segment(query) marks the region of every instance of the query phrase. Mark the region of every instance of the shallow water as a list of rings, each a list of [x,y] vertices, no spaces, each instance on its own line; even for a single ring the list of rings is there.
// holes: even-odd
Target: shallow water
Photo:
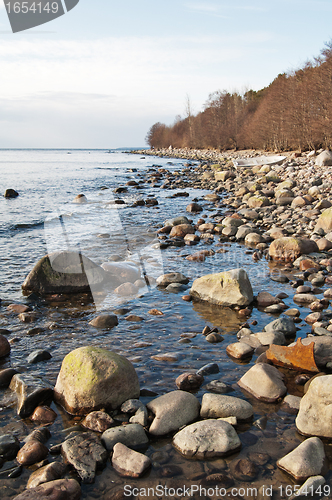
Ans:
[[[137,253],[142,256],[150,275],[158,276],[164,272],[179,271],[192,279],[205,274],[240,267],[247,269],[255,294],[264,289],[274,294],[282,291],[293,295],[291,286],[269,280],[270,266],[265,260],[255,263],[245,247],[238,244],[223,244],[226,253],[216,253],[201,263],[187,261],[184,257],[202,248],[219,249],[217,237],[212,247],[203,242],[193,247],[169,248],[160,252],[154,247],[156,231],[167,218],[186,214],[185,207],[194,198],[198,198],[206,214],[216,214],[217,208],[202,199],[206,191],[186,189],[190,197],[168,198],[178,190],[163,190],[144,183],[141,190],[130,186],[127,193],[114,195],[113,188],[124,185],[130,180],[142,180],[147,170],[155,164],[172,172],[183,169],[184,161],[155,158],[143,158],[121,152],[89,151],[31,150],[11,151],[0,151],[1,189],[15,188],[21,195],[10,201],[0,196],[1,288],[0,328],[8,328],[11,332],[12,351],[10,357],[0,360],[0,369],[12,366],[36,375],[42,375],[54,385],[64,356],[73,349],[86,345],[94,345],[115,351],[131,359],[137,371],[141,387],[163,394],[176,389],[175,378],[188,369],[197,369],[212,361],[219,363],[220,374],[205,377],[205,383],[218,378],[232,386],[232,395],[244,398],[252,403],[255,410],[254,421],[267,414],[267,427],[261,430],[251,422],[237,427],[243,445],[241,451],[225,460],[193,461],[183,459],[172,447],[170,438],[152,441],[145,452],[155,461],[152,470],[140,480],[127,480],[119,477],[108,462],[106,469],[98,475],[94,484],[82,486],[82,498],[110,499],[115,491],[127,484],[148,487],[164,484],[170,487],[200,483],[207,475],[217,472],[229,473],[229,464],[236,458],[263,451],[270,455],[269,463],[258,467],[257,477],[251,482],[235,482],[235,487],[293,484],[293,480],[276,468],[276,460],[295,447],[303,439],[297,434],[294,423],[295,416],[283,412],[278,405],[260,403],[240,390],[236,383],[254,362],[256,357],[246,363],[235,362],[226,355],[226,346],[236,340],[236,334],[244,320],[235,311],[182,301],[181,295],[186,292],[174,293],[155,288],[141,290],[139,296],[128,300],[115,300],[112,294],[102,299],[96,295],[93,303],[86,294],[75,298],[71,302],[37,301],[33,305],[38,314],[36,322],[29,324],[21,323],[16,316],[7,312],[6,305],[12,302],[25,302],[20,289],[22,282],[37,260],[49,251],[59,248],[78,248],[99,265],[117,255],[125,259],[137,260]],[[0,392],[0,425],[2,433],[14,432],[21,440],[35,426],[29,419],[23,420],[16,416],[14,395],[8,390]],[[123,306],[144,319],[140,322],[128,322],[119,314],[119,325],[107,333],[94,328],[87,323],[101,310],[112,310]],[[7,462],[0,471],[1,498],[11,498],[24,489],[32,468],[26,468],[18,479],[6,479],[3,471],[15,464]],[[64,430],[80,423],[52,403],[59,416],[51,428],[52,437],[47,445],[62,442]],[[165,452],[165,464],[177,464],[183,472],[175,477],[164,477],[163,465],[152,458],[156,450]],[[35,349],[48,349],[52,354],[52,360],[29,366],[25,358]],[[217,327],[225,339],[221,344],[209,344],[201,333],[206,324]],[[276,317],[254,309],[250,321],[256,320],[258,325],[251,327],[256,333]],[[156,207],[131,207],[132,201],[154,195],[160,204]],[[156,361],[150,356],[171,352],[176,358],[172,361]],[[86,194],[89,203],[82,205],[75,204],[71,201],[80,193]],[[304,338],[311,328],[302,323],[298,335]],[[185,344],[181,335],[189,332],[198,334]],[[148,311],[155,308],[163,311],[163,316],[151,316]],[[59,214],[63,217],[66,233],[59,231]],[[290,384],[292,394],[301,395],[302,389]],[[113,205],[116,197],[121,198],[126,204]],[[301,319],[308,315],[308,309],[301,308]],[[204,384],[197,394],[199,399],[206,390]],[[151,344],[145,347],[135,346],[136,341]],[[284,302],[294,306],[291,297]],[[327,452],[332,456],[331,446],[327,446]],[[295,375],[285,371],[290,379]]]

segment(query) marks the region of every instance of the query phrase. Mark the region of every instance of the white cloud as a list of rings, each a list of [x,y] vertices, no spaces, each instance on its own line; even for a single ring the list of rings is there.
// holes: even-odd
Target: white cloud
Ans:
[[[241,88],[243,84],[243,74],[240,69],[250,55],[253,46],[257,46],[260,51],[264,51],[264,43],[271,35],[265,32],[227,36],[140,38],[136,37],[108,38],[91,41],[85,40],[55,41],[36,38],[9,40],[3,38],[0,47],[1,93],[0,106],[0,147],[22,146],[39,147],[63,146],[90,147],[107,147],[144,143],[144,137],[149,127],[156,121],[172,122],[176,115],[183,114],[186,94],[190,94],[194,111],[200,111],[210,92],[222,88]],[[246,79],[253,86],[256,82],[247,74]],[[111,135],[113,139],[109,146],[107,139]]]

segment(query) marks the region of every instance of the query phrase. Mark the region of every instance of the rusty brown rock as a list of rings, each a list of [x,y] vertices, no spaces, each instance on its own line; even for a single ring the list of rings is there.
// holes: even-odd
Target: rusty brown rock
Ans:
[[[271,361],[275,365],[281,366],[305,372],[314,373],[319,372],[314,357],[314,344],[313,342],[306,346],[302,345],[301,339],[299,338],[294,346],[283,346],[271,345],[266,352],[267,359]]]

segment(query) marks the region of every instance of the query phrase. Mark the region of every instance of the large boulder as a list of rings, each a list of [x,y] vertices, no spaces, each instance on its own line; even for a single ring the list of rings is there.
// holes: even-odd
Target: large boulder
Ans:
[[[325,150],[316,157],[315,164],[317,166],[332,166],[332,152],[327,150]]]
[[[55,398],[70,414],[84,415],[92,411],[102,409],[117,409],[126,399],[138,398],[140,393],[139,381],[133,365],[126,358],[115,353],[101,348],[93,347],[81,347],[71,352],[64,358],[54,390]]]
[[[195,280],[190,291],[190,295],[197,300],[206,301],[212,304],[228,307],[237,305],[240,306],[245,306],[250,304],[253,300],[253,291],[246,271],[242,269],[232,269],[234,270],[226,271],[221,273],[206,275]]]
[[[228,455],[239,450],[241,446],[241,442],[236,432],[230,423],[219,420],[212,419],[204,421],[200,421],[190,425],[179,431],[173,438],[173,446],[183,455],[190,458],[206,459]]]
[[[96,290],[101,286],[105,279],[105,273],[103,269],[78,252],[66,251],[61,252],[57,252],[44,256],[34,267],[25,280],[22,286],[23,291],[34,292],[42,295],[63,293],[68,294],[88,292],[92,289]]]
[[[332,406],[332,375],[323,375],[315,378],[310,384],[307,393],[303,396],[301,400],[299,412],[296,419],[296,425],[299,432],[307,436],[316,436],[328,438],[332,438],[331,412]]]
[[[319,217],[317,221],[317,223],[315,227],[315,231],[319,229],[323,229],[325,233],[329,233],[332,229],[332,207],[324,210]]]
[[[269,248],[269,254],[272,259],[276,261],[280,261],[291,262],[295,261],[298,257],[304,254],[308,254],[319,251],[316,242],[313,240],[303,238],[293,237],[283,237],[274,240],[271,244]]]

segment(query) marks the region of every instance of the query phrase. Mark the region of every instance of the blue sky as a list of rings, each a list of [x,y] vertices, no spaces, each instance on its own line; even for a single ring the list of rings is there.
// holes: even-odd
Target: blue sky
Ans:
[[[113,2],[106,0],[81,0],[74,9],[62,17],[45,25],[17,34],[12,34],[2,0],[0,2],[0,147],[71,147],[102,148],[143,146],[148,128],[157,121],[172,123],[176,115],[184,115],[187,94],[194,112],[200,111],[211,92],[224,89],[242,92],[249,88],[257,90],[269,84],[279,73],[294,69],[316,55],[332,37],[331,19],[332,2],[323,0],[182,1],[132,0]]]

